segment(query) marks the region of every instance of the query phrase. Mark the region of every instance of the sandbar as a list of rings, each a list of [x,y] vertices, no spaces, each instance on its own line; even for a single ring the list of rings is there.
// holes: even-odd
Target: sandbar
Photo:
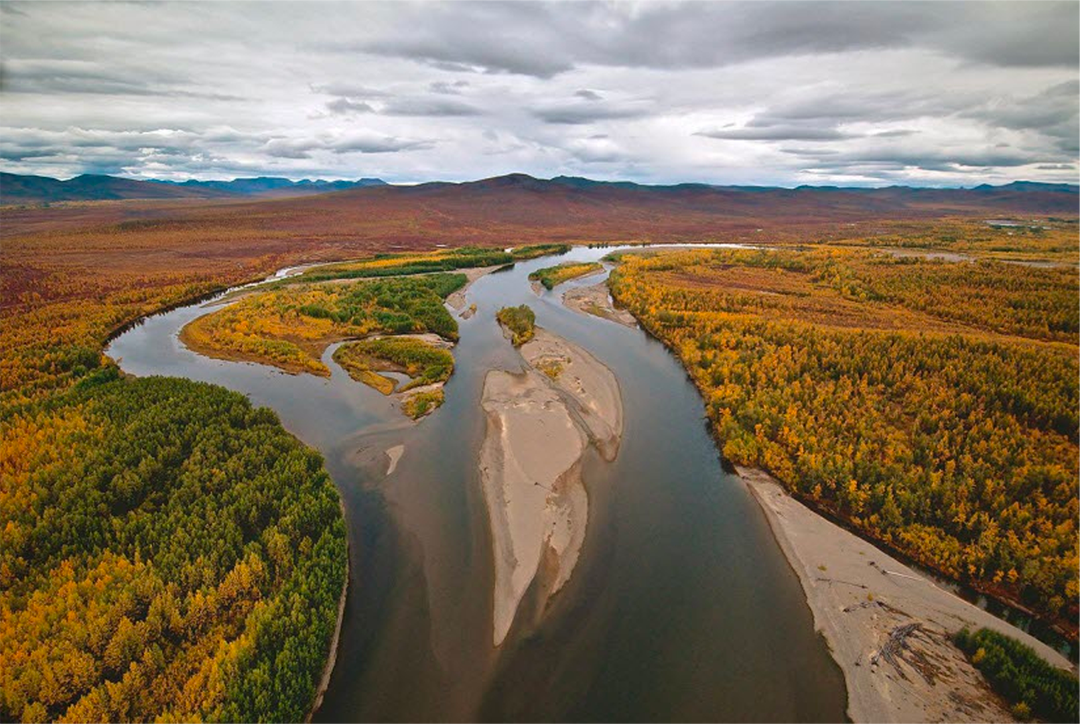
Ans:
[[[564,306],[580,313],[593,315],[632,328],[637,328],[637,322],[631,313],[624,309],[615,307],[605,281],[592,285],[573,288],[567,291],[562,298]]]
[[[493,644],[499,646],[512,626],[520,601],[536,576],[542,556],[551,548],[557,562],[556,580],[567,580],[578,556],[573,541],[582,538],[587,516],[587,503],[580,476],[580,460],[588,440],[555,390],[539,374],[529,371],[519,375],[494,369],[486,374],[481,404],[487,417],[487,433],[480,454],[481,479],[491,527],[495,574],[494,591]]]
[[[993,629],[1026,643],[1053,665],[1073,671],[1068,660],[1051,647],[939,586],[935,581],[818,514],[790,496],[774,478],[764,471],[737,467],[737,471],[761,507],[780,546],[803,586],[817,629],[823,634],[845,678],[848,697],[848,714],[853,722],[1014,721],[1006,703],[990,690],[984,678],[952,643],[950,636],[964,627]],[[881,652],[892,633],[917,623],[892,663]]]
[[[617,454],[623,426],[623,413],[620,390],[617,379],[610,369],[584,349],[540,327],[536,327],[534,337],[522,346],[519,351],[530,367],[545,374],[556,389],[562,392],[571,410],[579,416],[589,436],[605,459],[611,462]]]

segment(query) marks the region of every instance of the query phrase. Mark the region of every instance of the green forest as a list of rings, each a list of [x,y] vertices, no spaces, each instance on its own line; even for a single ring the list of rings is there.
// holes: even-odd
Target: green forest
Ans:
[[[64,393],[1,420],[3,485],[0,515],[7,523],[0,533],[0,719],[30,721],[216,720],[221,721],[303,720],[310,708],[329,647],[346,570],[345,532],[337,495],[319,456],[285,432],[272,410],[253,408],[242,395],[211,385],[169,378],[119,379],[115,367],[105,367]]]
[[[1011,704],[1013,714],[1020,720],[1036,719],[1051,722],[1075,722],[1080,712],[1077,677],[1072,674],[1050,665],[1028,646],[1014,639],[984,627],[973,634],[966,628],[955,634],[956,645],[967,654],[972,662],[985,676],[993,688]]]

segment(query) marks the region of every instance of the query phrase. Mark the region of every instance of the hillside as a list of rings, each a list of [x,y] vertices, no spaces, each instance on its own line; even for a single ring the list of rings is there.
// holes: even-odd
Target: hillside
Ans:
[[[137,219],[139,231],[152,233],[183,226],[204,236],[222,234],[301,236],[352,243],[360,240],[405,246],[424,239],[455,244],[475,243],[501,244],[507,241],[757,240],[762,232],[774,234],[774,240],[799,241],[807,231],[850,234],[853,225],[885,218],[900,220],[954,215],[990,218],[1052,215],[1073,218],[1077,215],[1077,187],[1009,186],[973,189],[956,189],[799,187],[795,189],[704,186],[697,184],[658,186],[601,182],[564,177],[543,181],[520,173],[464,183],[431,183],[414,186],[372,186],[297,198],[242,200],[235,202],[165,204],[149,202],[55,209],[5,209],[3,237],[69,229],[116,231],[107,227]],[[874,233],[874,224],[858,227],[862,233]],[[329,214],[336,222],[330,227],[324,222]],[[216,188],[198,191],[219,193]]]

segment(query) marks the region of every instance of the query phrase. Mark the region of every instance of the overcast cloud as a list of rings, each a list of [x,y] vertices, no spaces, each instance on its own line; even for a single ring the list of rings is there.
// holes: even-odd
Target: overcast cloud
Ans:
[[[746,184],[965,185],[1021,179],[1078,182],[1079,4],[1075,2],[607,3],[24,3],[0,1],[0,170],[63,177],[86,172],[173,179],[269,175],[334,178],[381,177],[392,182],[473,179],[516,171],[544,177],[564,174],[655,183],[691,181]]]

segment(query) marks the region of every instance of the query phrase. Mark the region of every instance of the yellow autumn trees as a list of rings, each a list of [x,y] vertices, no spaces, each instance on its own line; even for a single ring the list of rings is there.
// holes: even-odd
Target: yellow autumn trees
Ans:
[[[1029,606],[1060,622],[1075,621],[1077,610],[1078,305],[1075,268],[1040,268],[989,262],[950,262],[823,249],[802,251],[696,251],[643,257],[626,253],[611,279],[612,296],[677,353],[702,393],[726,458],[770,471],[799,496],[850,521],[853,526],[948,575]]]

